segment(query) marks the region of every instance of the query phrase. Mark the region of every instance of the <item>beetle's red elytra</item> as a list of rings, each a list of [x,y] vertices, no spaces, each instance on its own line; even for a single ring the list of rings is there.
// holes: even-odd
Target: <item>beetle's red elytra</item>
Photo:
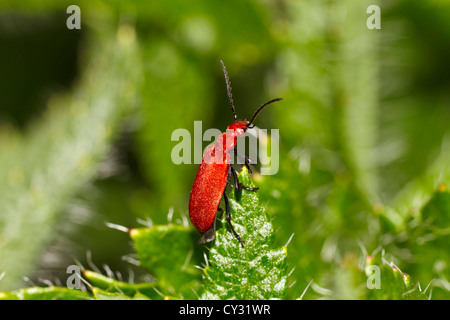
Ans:
[[[225,208],[225,217],[234,235],[243,248],[245,244],[235,230],[231,222],[231,215],[228,197],[225,191],[230,175],[233,175],[235,191],[239,193],[243,189],[251,191],[255,191],[259,188],[250,188],[239,183],[236,170],[230,164],[230,152],[234,150],[237,155],[236,143],[237,145],[237,137],[243,136],[248,128],[254,127],[253,122],[261,110],[266,106],[274,102],[282,100],[282,98],[273,99],[265,103],[257,109],[250,121],[238,121],[233,102],[230,81],[225,67],[222,61],[220,61],[224,73],[227,89],[227,93],[230,107],[233,113],[235,122],[229,125],[226,132],[222,133],[217,139],[216,143],[210,146],[206,149],[194,181],[190,196],[189,209],[189,213],[190,219],[195,228],[202,234],[198,242],[203,243],[209,242],[215,239],[216,227],[216,218],[218,210],[222,214],[224,210],[218,206],[222,197],[224,198]],[[244,156],[246,166],[251,173],[249,166],[249,158]]]

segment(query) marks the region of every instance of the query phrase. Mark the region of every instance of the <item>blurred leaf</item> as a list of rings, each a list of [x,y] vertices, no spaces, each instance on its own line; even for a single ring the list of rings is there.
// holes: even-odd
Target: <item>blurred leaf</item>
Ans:
[[[280,52],[277,58],[280,74],[279,86],[274,86],[286,100],[284,108],[274,109],[284,142],[291,148],[301,145],[325,151],[340,151],[329,155],[329,159],[320,159],[322,168],[333,172],[347,170],[363,200],[372,203],[376,201],[377,184],[373,153],[377,140],[377,61],[376,51],[377,35],[364,27],[366,17],[364,13],[371,2],[333,1],[324,4],[317,1],[289,2],[288,28],[297,32],[288,32],[288,43]]]
[[[442,183],[422,209],[421,216],[411,221],[409,228],[407,228],[408,240],[404,246],[410,250],[414,258],[413,260],[409,262],[408,267],[413,273],[418,275],[418,279],[423,283],[428,283],[432,282],[433,290],[432,298],[441,299],[450,299],[450,287],[445,285],[450,277],[450,258],[448,254],[448,249],[450,246],[450,225],[449,221],[450,205],[450,194],[445,186]],[[435,284],[438,284],[439,289],[435,288]]]
[[[363,27],[368,16],[363,14],[373,2],[366,0],[357,2],[349,1],[341,1],[333,3],[330,8],[333,12],[333,17],[329,26],[328,35],[330,42],[330,50],[334,56],[331,61],[332,65],[329,72],[332,80],[331,85],[333,94],[332,101],[337,119],[337,132],[342,156],[351,174],[357,188],[362,194],[363,199],[367,200],[370,206],[377,201],[378,183],[375,174],[374,152],[377,141],[378,102],[377,97],[378,89],[377,74],[379,66],[377,57],[378,33]]]
[[[200,254],[198,245],[196,243],[197,234],[192,229],[184,227],[180,225],[162,225],[149,228],[140,228],[130,230],[130,235],[134,243],[140,264],[144,268],[150,271],[156,279],[156,284],[163,294],[186,299],[195,299],[200,287],[201,273],[195,266],[200,264]]]
[[[389,300],[425,300],[429,299],[429,292],[422,291],[422,288],[412,279],[410,275],[403,273],[393,264],[386,261],[382,258],[381,259],[368,256],[365,262],[365,271],[367,277],[375,276],[379,276],[379,288],[374,287],[368,290],[368,299]],[[377,275],[370,271],[373,266],[377,266],[376,272],[380,273]],[[371,281],[369,278],[367,282]]]
[[[450,193],[448,190],[446,185],[441,184],[438,189],[430,200],[425,206],[422,211],[422,219],[424,222],[428,220],[433,226],[444,232],[450,228]]]
[[[412,181],[405,186],[393,201],[393,206],[403,218],[418,216],[420,211],[431,197],[440,184],[446,184],[450,179],[450,141],[447,136],[443,140],[439,156],[423,175]]]
[[[376,157],[379,158],[380,196],[393,206],[403,218],[416,215],[439,184],[446,181],[448,166],[442,161],[447,158],[448,148],[447,143],[449,108],[449,81],[444,75],[450,67],[447,57],[450,52],[449,40],[450,36],[447,17],[450,11],[449,3],[441,1],[401,1],[394,2],[384,1],[382,6],[383,26],[380,41],[380,113],[379,133],[380,147]],[[443,176],[438,176],[441,169]]]
[[[275,204],[268,208],[276,219],[273,223],[280,227],[280,231],[286,236],[294,234],[288,259],[296,266],[292,276],[297,279],[289,293],[292,297],[298,296],[313,278],[315,283],[332,270],[349,248],[357,247],[355,239],[360,237],[369,242],[375,241],[377,219],[372,214],[372,207],[377,201],[378,184],[373,153],[377,146],[378,98],[377,72],[378,68],[377,44],[378,35],[365,27],[369,2],[335,1],[324,2],[302,1],[298,2],[286,2],[286,18],[280,21],[279,39],[282,44],[276,58],[277,73],[271,77],[272,90],[285,99],[281,108],[272,108],[276,121],[274,127],[280,127],[280,170],[276,175],[260,177],[270,188],[261,191],[263,199]]]
[[[155,283],[132,283],[124,282],[113,279],[92,271],[86,270],[84,273],[84,275],[90,284],[95,287],[104,291],[111,293],[119,293],[126,296],[130,297],[134,297],[138,294],[144,295],[150,299],[160,299],[162,298],[155,289]]]
[[[7,273],[0,285],[4,289],[17,287],[24,275],[28,274],[42,249],[48,242],[54,233],[53,225],[66,202],[81,186],[95,177],[98,164],[106,154],[125,116],[136,103],[136,89],[139,85],[138,73],[140,61],[134,36],[134,29],[128,25],[121,25],[116,34],[112,31],[94,34],[90,42],[92,55],[86,68],[85,73],[72,94],[61,97],[54,97],[50,100],[47,114],[35,127],[17,140],[10,149],[2,149],[0,156],[0,179],[5,182],[0,186],[0,234],[0,270]]]
[[[190,59],[172,42],[152,36],[152,40],[146,43],[144,49],[144,60],[148,61],[143,69],[145,79],[141,99],[141,107],[138,113],[140,127],[135,137],[135,143],[136,151],[139,157],[139,165],[146,179],[149,183],[150,191],[143,195],[144,199],[136,202],[140,212],[144,212],[148,215],[158,224],[165,223],[166,214],[172,206],[176,212],[183,212],[186,208],[186,196],[192,183],[189,174],[193,168],[186,164],[175,165],[171,157],[172,148],[179,142],[172,141],[172,133],[177,129],[186,129],[193,135],[194,128],[193,121],[210,118],[212,105],[211,86],[199,63]],[[195,160],[192,155],[191,161]]]
[[[428,300],[430,296],[430,287],[422,288],[410,275],[401,272],[399,268],[392,263],[384,259],[380,254],[373,256],[366,256],[364,263],[358,262],[358,256],[353,253],[347,253],[339,265],[335,266],[332,276],[328,276],[324,279],[330,289],[329,291],[323,290],[323,298],[351,300]]]
[[[60,287],[54,286],[49,287],[33,287],[22,289],[16,291],[10,292],[0,292],[0,300],[90,300],[93,298],[91,294],[87,292],[75,289],[71,289]]]
[[[222,223],[227,225],[217,231],[216,239],[209,253],[209,264],[204,271],[206,279],[205,292],[202,296],[203,299],[284,299],[287,285],[286,247],[275,250],[271,249],[274,237],[274,232],[268,216],[256,192],[243,190],[240,196],[232,192],[230,198],[231,213],[233,226],[244,242],[245,247],[242,248],[223,217]],[[239,175],[239,180],[244,186],[254,187],[245,166]],[[265,188],[261,184],[259,188]]]
[[[94,298],[97,300],[147,300],[149,299],[145,296],[138,293],[133,297],[120,293],[116,292],[111,292],[95,288],[94,287],[93,292]]]
[[[175,40],[188,49],[203,54],[212,51],[233,62],[243,64],[254,64],[274,50],[270,46],[270,33],[268,29],[269,23],[267,17],[270,13],[260,2],[232,0],[226,3],[214,2],[203,0],[192,3],[176,0],[162,6],[159,2],[140,2],[136,7],[140,15],[162,28],[172,30]],[[234,23],[229,23],[231,18]]]

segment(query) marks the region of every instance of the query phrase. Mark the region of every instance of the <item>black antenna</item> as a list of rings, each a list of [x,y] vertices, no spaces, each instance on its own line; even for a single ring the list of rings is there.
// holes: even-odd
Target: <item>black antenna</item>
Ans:
[[[253,122],[261,110],[268,105],[274,102],[276,102],[284,99],[282,98],[275,98],[277,99],[273,99],[269,101],[268,101],[258,108],[247,125],[247,128],[253,128],[255,125],[254,126]]]
[[[222,60],[220,61],[225,77],[227,89],[227,92],[229,103],[230,106],[234,116],[234,120],[237,121],[237,113],[236,115],[234,104],[233,106],[232,91],[230,81],[224,64]]]

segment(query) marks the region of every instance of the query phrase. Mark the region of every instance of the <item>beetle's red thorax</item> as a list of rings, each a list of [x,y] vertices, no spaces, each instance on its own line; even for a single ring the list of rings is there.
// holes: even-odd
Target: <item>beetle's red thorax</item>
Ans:
[[[244,121],[237,121],[227,127],[227,131],[221,134],[217,139],[217,147],[218,151],[222,152],[232,150],[236,145],[237,141],[237,137],[244,135],[246,130],[247,130],[247,126],[248,122]]]

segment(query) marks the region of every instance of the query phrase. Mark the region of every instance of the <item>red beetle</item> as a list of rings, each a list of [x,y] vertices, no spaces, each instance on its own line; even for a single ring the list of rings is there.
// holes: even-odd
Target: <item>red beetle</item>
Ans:
[[[210,145],[205,151],[191,190],[189,206],[189,214],[191,222],[202,235],[197,243],[204,243],[209,242],[215,239],[217,210],[223,213],[223,209],[218,206],[223,195],[225,206],[225,217],[234,235],[244,248],[242,240],[236,232],[231,222],[231,215],[228,197],[225,191],[230,175],[233,175],[235,191],[239,193],[243,189],[251,191],[255,191],[259,188],[252,188],[244,186],[238,181],[236,170],[230,164],[230,153],[233,149],[237,156],[237,150],[236,145],[238,136],[243,136],[248,128],[254,127],[253,122],[261,110],[269,104],[283,99],[281,98],[274,99],[265,103],[257,109],[250,121],[237,121],[237,117],[233,103],[230,81],[225,67],[222,61],[220,61],[225,76],[228,98],[230,107],[233,113],[235,122],[227,127],[227,132],[222,133],[217,139],[216,144]],[[249,158],[244,155],[244,163],[249,169]]]

